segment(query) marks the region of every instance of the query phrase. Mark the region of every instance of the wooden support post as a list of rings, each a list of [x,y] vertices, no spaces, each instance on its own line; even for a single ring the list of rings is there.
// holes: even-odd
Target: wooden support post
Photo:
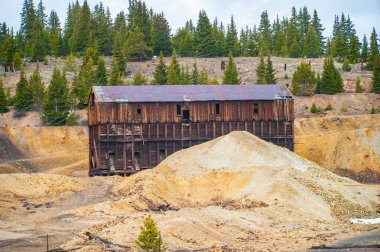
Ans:
[[[172,139],[174,140],[176,136],[175,135],[175,123],[172,123]]]
[[[263,136],[263,122],[261,119],[260,123],[260,127],[261,129],[260,128],[261,132],[261,136]]]
[[[149,169],[151,166],[151,152],[150,154],[151,151],[151,147],[150,149],[151,143],[152,142],[148,142],[148,165]]]
[[[167,132],[168,131],[167,127],[167,123],[165,122],[164,126],[165,134],[165,139],[169,138],[168,137]]]
[[[159,123],[156,123],[156,138],[158,141],[159,137]]]
[[[252,132],[256,137],[256,121],[253,121],[252,130],[254,131]]]
[[[229,134],[232,130],[232,123],[233,122],[229,121],[229,132],[228,132]]]
[[[198,120],[197,125],[197,139],[201,138],[200,137],[200,123]]]
[[[213,138],[217,137],[216,136],[216,135],[215,132],[216,134],[215,129],[215,121],[213,121]]]
[[[205,137],[208,138],[208,122],[205,122]]]
[[[268,133],[270,137],[271,135],[271,120],[269,120],[268,123]]]
[[[123,125],[123,170],[126,170],[126,126],[124,122]]]

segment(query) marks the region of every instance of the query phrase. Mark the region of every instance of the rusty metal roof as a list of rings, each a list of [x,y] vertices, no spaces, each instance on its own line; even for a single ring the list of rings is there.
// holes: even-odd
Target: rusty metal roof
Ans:
[[[98,102],[172,102],[195,101],[226,101],[249,100],[270,100],[292,98],[291,94],[286,90],[275,84],[269,85],[156,85],[134,86],[93,86],[93,91]]]

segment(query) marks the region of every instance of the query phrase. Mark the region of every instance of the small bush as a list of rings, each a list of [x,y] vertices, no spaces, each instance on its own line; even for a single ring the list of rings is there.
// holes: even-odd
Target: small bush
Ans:
[[[144,221],[144,225],[145,226],[141,227],[141,232],[138,238],[135,242],[138,247],[144,250],[146,250],[161,251],[162,241],[160,235],[160,234],[154,221],[151,215],[149,214]]]
[[[46,55],[43,60],[43,64],[46,65],[48,65],[48,59]]]
[[[333,107],[329,102],[328,104],[325,108],[324,111],[328,111],[333,109]]]
[[[360,79],[358,76],[356,81],[355,88],[355,92],[357,93],[361,93],[363,92],[363,88],[362,88]]]
[[[66,125],[69,126],[74,126],[78,124],[77,118],[75,114],[76,113],[73,113],[69,115],[66,119]]]
[[[348,59],[346,58],[345,58],[342,66],[342,70],[347,72],[351,71],[352,68],[350,64],[349,63]]]
[[[342,106],[344,107],[341,107],[340,111],[343,113],[349,112],[348,111],[348,110],[346,106]]]
[[[370,113],[371,114],[376,114],[376,109],[372,106]]]
[[[315,103],[313,103],[310,109],[310,112],[313,113],[318,113],[318,109]]]
[[[289,78],[286,72],[284,78],[284,79],[288,79]]]

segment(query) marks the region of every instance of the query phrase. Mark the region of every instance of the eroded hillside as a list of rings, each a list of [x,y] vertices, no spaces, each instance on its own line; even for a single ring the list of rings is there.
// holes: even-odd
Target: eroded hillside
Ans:
[[[362,115],[364,116],[336,117],[327,117],[305,118],[296,120],[295,125],[295,152],[300,155],[321,165],[338,174],[350,177],[359,181],[380,183],[380,115]]]

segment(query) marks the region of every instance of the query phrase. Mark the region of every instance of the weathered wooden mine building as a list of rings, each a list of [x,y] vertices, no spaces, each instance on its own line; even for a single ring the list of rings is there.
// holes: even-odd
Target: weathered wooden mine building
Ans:
[[[169,155],[177,151],[212,139],[229,133],[236,130],[244,130],[273,143],[293,150],[293,130],[294,116],[293,99],[290,93],[276,85],[169,85],[165,86],[154,85],[150,86],[93,86],[88,105],[90,176],[97,175],[111,175],[115,174],[126,175],[148,168],[152,168]]]

